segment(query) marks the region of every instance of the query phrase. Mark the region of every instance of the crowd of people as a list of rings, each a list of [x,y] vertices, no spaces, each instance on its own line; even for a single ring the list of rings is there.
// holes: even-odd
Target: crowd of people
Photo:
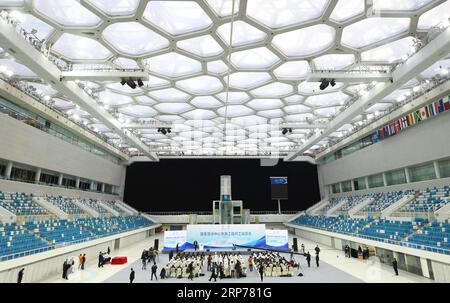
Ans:
[[[292,258],[288,260],[277,252],[271,252],[268,251],[264,252],[258,252],[253,254],[249,257],[255,265],[260,276],[262,282],[264,277],[289,277],[293,276],[293,269],[297,266]]]

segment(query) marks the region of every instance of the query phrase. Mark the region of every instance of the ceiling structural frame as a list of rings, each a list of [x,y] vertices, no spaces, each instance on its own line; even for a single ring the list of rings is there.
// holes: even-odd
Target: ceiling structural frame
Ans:
[[[3,6],[0,0],[0,9],[8,12],[29,30],[36,28],[51,54],[68,64],[44,77],[40,70],[34,75],[13,75],[14,79],[34,85],[40,90],[45,86],[53,86],[58,91],[47,105],[67,113],[69,117],[106,136],[109,142],[122,148],[131,156],[142,155],[145,151],[162,156],[179,155],[228,156],[251,155],[284,157],[302,149],[315,132],[329,133],[302,153],[315,155],[323,147],[345,134],[370,114],[380,117],[386,114],[386,109],[396,105],[395,100],[374,99],[371,109],[368,104],[354,119],[342,119],[347,122],[329,132],[341,115],[350,111],[366,90],[374,90],[395,80],[392,70],[401,64],[416,40],[426,42],[428,30],[440,22],[442,6],[449,7],[450,1],[440,0],[406,1],[397,6],[378,1],[361,1],[348,6],[344,0],[286,0],[275,5],[275,1],[247,0],[153,1],[123,0],[120,6],[111,5],[105,0],[68,1],[63,5],[58,1],[32,1],[9,0]],[[37,70],[0,43],[0,65],[19,64]],[[75,99],[49,79],[83,93],[83,100]],[[120,82],[139,78],[148,83],[134,90]],[[394,92],[412,89],[409,80],[424,80],[420,75],[414,75]],[[157,123],[173,125],[170,134],[157,133]],[[323,78],[331,83],[325,90],[318,90]],[[226,103],[226,87],[230,83],[230,100]],[[235,25],[231,40],[230,21]],[[283,128],[292,128],[292,133],[283,132]],[[237,7],[233,15],[231,9],[233,3]]]
[[[0,21],[0,39],[2,47],[13,53],[15,57],[46,81],[52,84],[55,88],[73,101],[89,113],[121,136],[131,145],[135,147],[139,150],[152,161],[158,161],[158,157],[156,153],[148,151],[148,147],[138,138],[129,131],[122,128],[121,124],[105,110],[99,106],[90,96],[73,81],[66,81],[61,78],[61,71],[41,53],[32,46],[15,31],[15,28]]]
[[[291,153],[283,159],[286,161],[292,160],[301,155],[311,147],[342,126],[351,120],[373,104],[382,99],[394,91],[399,88],[416,75],[420,73],[442,58],[448,55],[450,47],[450,27],[447,27],[445,30],[402,64],[398,66],[392,73],[392,82],[386,83],[377,83],[374,88],[361,97],[344,111],[329,123],[328,127],[310,138],[297,150]]]

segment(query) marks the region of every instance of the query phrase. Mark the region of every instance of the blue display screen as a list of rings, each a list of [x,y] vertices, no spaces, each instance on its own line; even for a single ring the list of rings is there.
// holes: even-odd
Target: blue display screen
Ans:
[[[288,183],[287,178],[288,177],[270,177],[271,183],[272,184],[286,184]]]

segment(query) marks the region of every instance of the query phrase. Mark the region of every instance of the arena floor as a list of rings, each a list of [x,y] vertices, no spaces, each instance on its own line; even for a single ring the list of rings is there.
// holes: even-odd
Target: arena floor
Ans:
[[[343,252],[320,244],[321,250],[321,260],[320,267],[316,268],[313,261],[311,268],[307,268],[305,259],[297,256],[301,263],[304,275],[303,277],[267,277],[263,281],[277,283],[359,283],[363,282],[378,283],[412,283],[416,282],[427,283],[432,283],[432,280],[402,271],[399,276],[395,276],[391,267],[380,263],[375,260],[361,260],[345,258]],[[193,283],[187,279],[169,279],[154,281],[150,281],[150,268],[145,271],[141,270],[140,256],[143,249],[152,246],[155,237],[160,240],[160,245],[163,245],[163,233],[148,239],[148,240],[111,253],[112,256],[126,255],[129,261],[126,265],[107,265],[103,268],[97,268],[96,261],[96,256],[90,256],[85,271],[78,271],[70,275],[68,280],[62,280],[61,274],[39,282],[56,283],[128,283],[129,272],[132,265],[136,272],[135,283]],[[217,283],[243,283],[260,282],[257,272],[249,273],[247,278],[217,280]],[[316,244],[308,240],[299,238],[299,243],[304,243],[308,251],[312,252]],[[168,254],[160,254],[158,264],[158,274],[161,267],[168,259]],[[194,279],[194,283],[208,282],[209,277],[206,273],[205,276]]]

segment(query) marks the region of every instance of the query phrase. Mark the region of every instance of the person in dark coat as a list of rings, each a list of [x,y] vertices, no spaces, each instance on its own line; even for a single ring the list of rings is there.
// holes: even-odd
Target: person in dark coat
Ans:
[[[99,252],[98,261],[98,265],[99,269],[101,267],[103,267],[104,258],[103,257],[103,253],[101,252]]]
[[[308,267],[310,267],[311,257],[310,252],[309,254],[309,250],[306,255],[306,262],[307,260]]]
[[[63,271],[62,278],[68,280],[68,276],[67,273],[70,266],[70,265],[67,261],[66,259],[63,264]]]
[[[215,262],[214,262],[211,267],[211,275],[209,279],[210,282],[213,278],[215,283],[217,280],[217,267]]]
[[[178,255],[179,251],[179,245],[177,242],[176,248],[176,252]]]
[[[135,270],[134,272],[133,268],[131,268],[130,276],[129,277],[130,283],[134,283],[133,282],[135,278]]]
[[[19,271],[18,276],[17,283],[22,283],[22,281],[24,273],[24,268],[23,268]]]
[[[198,242],[195,240],[193,243],[194,247],[194,251],[196,251],[198,247]]]
[[[107,254],[110,255],[110,251],[111,253],[110,248],[109,246],[108,246],[107,250]]]
[[[264,272],[264,268],[263,263],[260,263],[259,266],[258,270],[260,275],[261,281],[262,282],[263,282]]]
[[[191,262],[188,266],[188,270],[189,274],[188,278],[189,280],[193,280],[194,275],[193,271],[194,273],[193,268],[193,262]]]
[[[170,250],[169,255],[169,262],[173,257],[173,252],[174,251]]]
[[[151,269],[152,273],[151,271],[151,280],[153,280],[153,275],[157,281],[158,280],[157,277],[157,268],[158,268],[156,264],[156,262],[154,262]]]
[[[393,268],[395,272],[396,276],[398,276],[398,264],[396,259],[394,258],[392,262]]]
[[[316,257],[316,264],[318,268],[319,266],[319,254],[317,254]]]
[[[160,272],[160,277],[161,279],[165,279],[166,277],[166,271],[164,267],[163,267]]]
[[[142,266],[142,270],[146,270],[147,262],[147,252],[144,248],[144,250],[141,255]]]
[[[317,255],[319,255],[320,251],[320,249],[318,245],[315,247],[316,256]]]

